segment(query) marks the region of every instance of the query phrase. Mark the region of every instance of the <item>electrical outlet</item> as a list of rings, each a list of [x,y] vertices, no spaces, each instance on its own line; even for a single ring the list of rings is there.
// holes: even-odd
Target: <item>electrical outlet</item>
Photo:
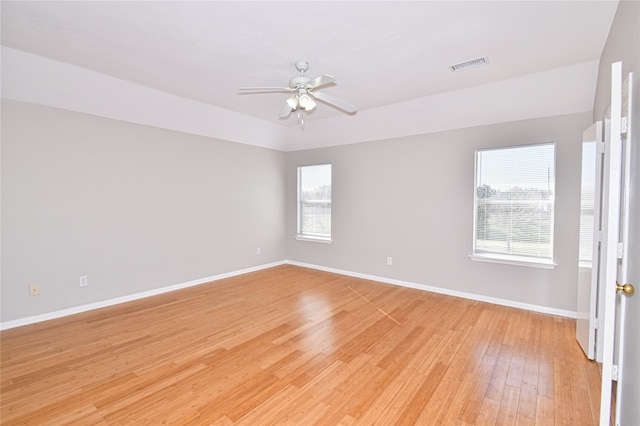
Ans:
[[[259,255],[261,255],[261,248],[257,248],[256,250],[256,254]]]
[[[40,290],[38,285],[32,284],[30,285],[29,286],[29,295],[32,296],[36,296],[40,294]]]
[[[86,275],[84,275],[79,277],[79,285],[80,287],[84,287],[88,286],[88,276]]]
[[[387,257],[387,265],[391,265],[393,264],[393,260],[392,257]]]

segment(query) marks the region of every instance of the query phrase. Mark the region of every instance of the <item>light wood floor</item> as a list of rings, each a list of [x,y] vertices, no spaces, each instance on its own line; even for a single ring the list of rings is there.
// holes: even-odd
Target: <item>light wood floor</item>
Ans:
[[[436,425],[499,424],[597,425],[600,378],[597,365],[584,357],[574,338],[576,321],[286,265],[142,300],[1,332],[1,419],[3,425],[90,424],[208,424],[383,425]]]

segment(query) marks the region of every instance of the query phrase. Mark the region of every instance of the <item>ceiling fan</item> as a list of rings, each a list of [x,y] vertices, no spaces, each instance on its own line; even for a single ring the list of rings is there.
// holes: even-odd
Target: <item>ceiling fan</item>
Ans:
[[[271,92],[275,91],[290,92],[294,92],[292,96],[286,101],[279,114],[279,118],[286,118],[295,110],[302,125],[303,123],[303,111],[307,112],[313,110],[317,105],[313,98],[321,101],[350,113],[356,113],[356,107],[347,102],[322,92],[315,91],[316,88],[332,83],[336,82],[335,78],[326,74],[321,75],[312,79],[305,76],[304,73],[309,69],[309,63],[305,61],[298,61],[294,65],[301,74],[290,79],[288,87],[245,87],[237,89],[244,92]]]

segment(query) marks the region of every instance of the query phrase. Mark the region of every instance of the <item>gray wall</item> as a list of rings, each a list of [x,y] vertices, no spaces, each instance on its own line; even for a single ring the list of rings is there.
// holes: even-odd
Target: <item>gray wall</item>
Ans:
[[[591,124],[591,112],[463,129],[424,135],[321,149],[292,152],[287,155],[287,199],[286,252],[290,260],[354,272],[558,309],[575,312],[578,253],[581,146],[582,131]],[[556,187],[555,260],[558,265],[554,270],[470,261],[468,257],[472,250],[474,171],[475,149],[544,142],[557,141],[557,180]],[[296,226],[296,169],[297,165],[328,162],[333,164],[332,196],[333,243],[327,244],[295,240]],[[386,266],[386,256],[393,256],[393,266]]]
[[[618,8],[600,60],[593,112],[594,121],[601,120],[610,104],[611,94],[611,63],[623,61],[623,76],[633,71],[637,79],[640,72],[640,1],[630,1],[624,0],[619,2]]]
[[[2,101],[2,322],[124,296],[286,259],[354,272],[575,312],[576,290],[581,133],[591,122],[591,113],[567,115],[329,148],[285,153],[12,101]],[[555,246],[556,269],[550,270],[471,261],[474,152],[476,148],[558,141]],[[333,244],[296,241],[295,205],[296,165],[325,162],[333,163]],[[27,289],[30,282],[40,285],[42,295],[29,298]],[[79,289],[78,276],[89,275],[89,287]],[[394,266],[386,266],[386,256],[393,256]]]
[[[570,311],[575,310],[580,162],[580,134],[592,121],[589,113],[539,119],[322,149],[285,153],[6,100],[2,112],[2,322],[128,295],[286,259],[328,267]],[[557,141],[556,270],[549,270],[469,261],[472,239],[473,167],[475,148]],[[333,165],[333,244],[296,241],[295,206],[296,165],[331,161]],[[29,298],[27,288],[31,282],[41,286],[41,296]],[[78,286],[79,275],[88,275],[90,285],[84,289]],[[394,266],[386,266],[386,256],[393,256]],[[262,248],[262,256],[256,256],[255,248]]]
[[[285,154],[281,152],[23,103],[2,100],[2,322],[124,296],[269,263],[284,259]],[[28,287],[31,283],[40,285],[41,294],[35,298],[28,295]],[[78,282],[79,275],[89,275],[89,287],[80,288]],[[262,255],[256,256],[256,247],[262,248]]]
[[[632,125],[633,127],[630,139],[631,174],[630,221],[627,258],[629,271],[628,280],[636,285],[636,294],[632,297],[624,297],[626,306],[623,365],[621,367],[622,377],[618,384],[621,390],[621,396],[617,403],[621,410],[619,424],[626,425],[636,424],[640,416],[640,343],[640,334],[638,330],[640,321],[640,298],[638,294],[640,283],[640,95],[640,40],[640,1],[620,1],[601,59],[594,105],[594,120],[601,120],[610,103],[611,95],[611,64],[622,60],[623,81],[629,72],[634,72],[633,84],[636,88],[634,94]]]

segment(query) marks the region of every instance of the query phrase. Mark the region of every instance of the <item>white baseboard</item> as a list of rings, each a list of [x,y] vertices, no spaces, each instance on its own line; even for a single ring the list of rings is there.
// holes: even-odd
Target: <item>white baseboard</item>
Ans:
[[[400,286],[484,302],[569,318],[577,318],[576,312],[496,298],[415,283],[383,277],[332,268],[289,260],[285,260],[208,277],[129,295],[43,314],[36,315],[0,323],[0,330],[4,330],[45,321],[136,300],[206,283],[286,264],[313,269]]]
[[[27,317],[0,323],[0,330],[5,330],[17,327],[41,322],[101,308],[149,297],[211,282],[281,265],[285,263],[285,260],[257,266],[190,281],[160,288],[124,296],[107,300],[74,307],[52,312]]]
[[[463,298],[473,300],[511,307],[547,314],[576,319],[578,313],[572,311],[564,310],[543,306],[530,304],[509,300],[452,290],[388,278],[337,269],[299,262],[290,260],[285,260],[286,264],[303,267],[359,278],[391,284],[416,289]]]

